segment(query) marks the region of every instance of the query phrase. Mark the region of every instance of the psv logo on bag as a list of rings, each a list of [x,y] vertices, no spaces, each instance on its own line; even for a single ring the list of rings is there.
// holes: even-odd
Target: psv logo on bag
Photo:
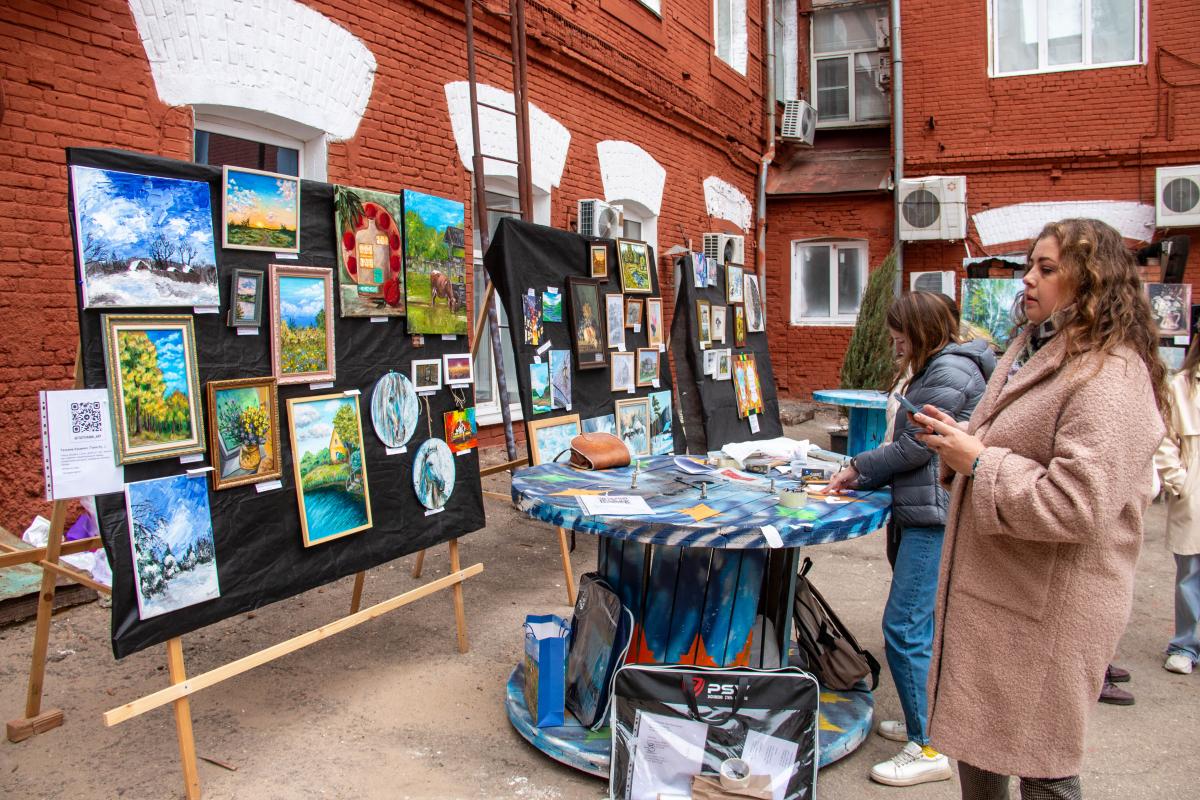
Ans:
[[[709,683],[705,695],[707,699],[731,699],[736,696],[737,688],[737,684],[719,683]]]

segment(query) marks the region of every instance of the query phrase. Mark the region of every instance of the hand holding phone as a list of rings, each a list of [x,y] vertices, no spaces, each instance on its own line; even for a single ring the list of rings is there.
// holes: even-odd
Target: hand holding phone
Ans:
[[[901,405],[903,407],[910,413],[914,415],[916,414],[923,413],[921,408],[919,408],[903,395],[897,393],[896,397]]]

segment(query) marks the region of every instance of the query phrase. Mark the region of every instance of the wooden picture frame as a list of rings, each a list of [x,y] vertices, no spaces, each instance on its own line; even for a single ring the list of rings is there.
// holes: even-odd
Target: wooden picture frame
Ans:
[[[287,410],[292,457],[303,544],[308,548],[373,527],[366,458],[363,449],[362,423],[358,395],[333,393],[307,397],[295,397],[287,400]],[[361,514],[346,527],[327,530],[324,526],[328,516],[323,510],[329,501],[324,499],[319,506],[309,495],[318,491],[333,492],[348,496],[349,500]],[[298,419],[297,409],[308,406],[314,410]],[[346,435],[350,416],[354,427],[354,436]],[[339,416],[342,408],[353,408],[353,414]],[[325,453],[323,463],[313,462]],[[346,519],[346,513],[338,513],[337,519]],[[361,484],[361,499],[358,498],[357,486]],[[360,472],[362,477],[355,481],[355,475]],[[327,430],[332,431],[326,436],[320,436]],[[315,434],[311,437],[304,435],[310,431]]]
[[[257,327],[261,325],[263,298],[266,276],[261,270],[235,268],[231,277],[227,323],[229,327]],[[253,296],[250,300],[250,293],[241,291],[244,287],[243,280],[254,280]],[[243,304],[249,304],[249,313],[247,313],[247,307]]]
[[[696,303],[697,329],[698,341],[702,350],[711,345],[712,341],[711,322],[711,305],[709,301],[697,298]]]
[[[761,383],[758,375],[754,354],[750,353],[736,355],[732,363],[732,376],[734,384],[735,397],[739,418],[746,418],[753,414],[761,414],[764,408]]]
[[[333,273],[327,268],[270,264],[269,269],[272,326],[271,335],[272,373],[279,385],[302,383],[328,382],[336,380],[336,356],[334,341]],[[308,300],[313,291],[314,281],[321,281],[323,306],[317,313],[311,313],[311,305],[297,306],[297,300]],[[308,353],[310,347],[324,344],[324,354]],[[286,342],[282,324],[288,322]],[[304,322],[304,326],[296,326],[295,322]]]
[[[727,307],[723,304],[713,304],[710,311],[711,319],[711,337],[713,343],[726,343],[727,335]]]
[[[635,353],[631,352],[617,352],[611,354],[612,363],[610,371],[610,392],[633,392],[636,388],[636,379],[637,363]]]
[[[651,294],[653,290],[653,266],[650,262],[648,244],[640,241],[624,239],[617,239],[618,266],[622,291],[627,294]]]
[[[414,359],[411,363],[411,381],[416,392],[431,392],[441,390],[443,386],[442,359],[438,358],[430,359]]]
[[[105,365],[118,464],[127,464],[205,452],[206,446],[193,318],[189,315],[103,314],[101,320],[103,331]],[[178,430],[177,418],[182,413],[186,415],[186,434]],[[136,376],[141,384],[132,385]],[[136,360],[132,368],[125,368]]]
[[[650,401],[648,397],[640,397],[615,401],[615,420],[616,434],[627,446],[634,457],[651,455],[650,415]],[[637,412],[641,412],[639,419]]]
[[[660,375],[661,363],[660,354],[657,348],[636,348],[636,387],[649,387],[660,381]],[[653,370],[646,369],[652,358],[653,364]]]
[[[743,281],[744,271],[743,267],[730,264],[726,266],[726,299],[728,303],[733,304],[744,303],[744,283]]]
[[[625,312],[624,317],[625,327],[637,331],[641,330],[643,316],[644,304],[644,300],[640,298],[626,298],[625,303]]]
[[[744,276],[744,282],[746,325],[746,331],[758,333],[765,331],[765,315],[763,301],[757,274],[747,273]]]
[[[571,414],[532,420],[526,423],[526,430],[532,456],[531,464],[535,466],[552,460],[571,444],[569,440],[583,431],[579,413]],[[563,442],[563,437],[571,437],[565,439],[565,447],[558,446]],[[557,430],[566,427],[565,431]]]
[[[210,451],[213,468],[211,476],[214,491],[280,478],[282,474],[277,382],[271,377],[211,381],[206,385],[207,413]],[[244,390],[251,390],[259,402],[257,414],[251,413]]]
[[[607,331],[606,345],[608,349],[623,349],[626,343],[625,332],[625,319],[624,296],[619,293],[607,293],[605,297],[605,324]]]
[[[300,253],[301,193],[300,178],[296,176],[241,167],[224,165],[222,171],[222,248],[229,249],[290,253]],[[287,228],[285,221],[292,221],[291,231]],[[231,191],[231,176],[234,180]]]
[[[740,348],[746,346],[746,327],[744,306],[740,304],[732,307],[734,310],[734,321],[733,325],[734,333],[734,342],[735,346]]]
[[[604,311],[600,294],[600,279],[571,276],[567,279],[568,291],[568,312],[571,329],[571,348],[578,370],[601,369],[608,367],[608,353]]]
[[[663,307],[661,298],[646,298],[646,332],[649,346],[657,348],[664,344],[663,316]]]
[[[599,244],[601,245],[591,245],[589,249],[589,261],[590,277],[600,279],[608,279],[608,254],[607,245]]]

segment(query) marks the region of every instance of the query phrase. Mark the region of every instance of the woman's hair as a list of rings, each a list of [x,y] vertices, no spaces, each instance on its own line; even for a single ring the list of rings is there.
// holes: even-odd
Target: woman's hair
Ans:
[[[1186,375],[1193,376],[1200,365],[1200,334],[1193,337],[1184,359],[1180,372]],[[1196,383],[1194,380],[1189,380],[1186,384],[1189,394],[1194,396]]]
[[[1027,252],[1030,259],[1037,242],[1046,237],[1055,237],[1059,246],[1059,263],[1063,284],[1063,293],[1071,309],[1056,335],[1064,337],[1068,358],[1090,352],[1109,353],[1121,345],[1131,348],[1144,363],[1149,373],[1156,402],[1160,411],[1167,410],[1166,369],[1158,354],[1158,334],[1133,256],[1116,230],[1104,222],[1094,219],[1074,218],[1046,224]],[[1022,303],[1014,310],[1018,327],[1028,324]]]
[[[906,373],[915,376],[926,366],[931,357],[951,342],[959,342],[959,321],[952,311],[952,303],[947,303],[948,298],[931,292],[914,291],[901,295],[892,302],[887,312],[886,321],[889,328],[903,334],[909,343],[908,351],[897,363],[897,371],[890,388],[895,389]]]

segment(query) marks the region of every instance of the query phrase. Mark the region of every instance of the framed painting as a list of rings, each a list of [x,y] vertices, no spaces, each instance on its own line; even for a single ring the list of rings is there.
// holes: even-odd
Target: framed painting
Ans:
[[[644,242],[621,239],[617,239],[618,262],[619,266],[622,292],[632,294],[649,294],[653,292],[652,272],[649,256],[648,245]]]
[[[604,317],[598,279],[570,276],[568,280],[568,309],[571,328],[571,348],[575,357],[577,370],[604,368],[608,363]]]
[[[524,344],[535,346],[540,345],[543,334],[542,310],[539,295],[530,287],[523,296]]]
[[[636,352],[637,362],[637,369],[636,386],[641,387],[652,386],[660,381],[660,354],[657,348],[638,348]]]
[[[279,478],[282,474],[277,389],[275,380],[269,377],[210,381],[207,385],[207,403],[209,442],[213,468],[211,473],[213,489],[217,490]]]
[[[707,284],[707,273],[708,261],[703,253],[691,252],[689,254],[691,270],[693,277],[693,283],[695,288],[704,288]]]
[[[1021,279],[1003,278],[973,279],[968,278],[962,280],[962,294],[961,317],[963,323],[973,338],[985,339],[1001,350],[1006,349],[1011,339],[1015,325],[1014,311],[1024,288]]]
[[[210,188],[207,182],[162,177],[73,165],[70,172],[81,288],[84,308],[175,307],[216,307],[220,306]]]
[[[757,275],[746,273],[744,277],[744,286],[746,325],[746,332],[763,332],[765,328],[765,314]]]
[[[592,278],[607,279],[608,275],[608,251],[606,245],[593,245],[589,247],[590,255],[590,275]]]
[[[673,454],[674,446],[672,431],[672,399],[670,390],[655,391],[648,395],[649,408],[651,455],[658,455]]]
[[[332,318],[332,270],[325,268],[271,264],[269,270],[272,322],[272,372],[280,385],[332,381],[336,378],[334,337]]]
[[[661,298],[646,298],[646,327],[649,346],[657,348],[664,343],[663,322],[663,307]]]
[[[716,363],[715,358],[718,351],[709,349],[702,352],[703,375],[707,377],[711,377],[715,376]]]
[[[607,414],[582,420],[582,429],[584,433],[604,432],[615,435],[615,414]]]
[[[753,354],[739,354],[732,362],[732,374],[739,417],[744,419],[752,414],[763,413],[763,399],[757,371],[755,359]]]
[[[712,342],[725,344],[726,340],[726,326],[727,318],[725,305],[711,305],[711,320]]]
[[[433,438],[425,441],[419,448],[414,459],[413,472],[413,486],[419,500],[424,507],[432,511],[444,508],[454,490],[456,478],[456,469],[454,457],[448,444],[441,439]]]
[[[413,387],[418,393],[436,391],[442,389],[442,372],[443,360],[436,358],[431,359],[419,359],[411,361],[411,371]]]
[[[366,461],[364,456],[358,396],[337,393],[287,399],[287,407],[292,455],[303,542],[307,548],[373,527]]]
[[[709,301],[697,299],[696,303],[698,340],[702,349],[710,345],[712,341],[711,312],[711,306]]]
[[[716,351],[716,364],[715,371],[713,376],[715,380],[722,381],[726,381],[731,380],[731,374],[732,354],[730,349],[727,348]]]
[[[626,445],[633,456],[651,456],[650,437],[650,402],[648,397],[617,400],[615,406],[616,434]]]
[[[578,413],[550,418],[530,421],[527,426],[527,433],[532,454],[532,464],[537,465],[550,462],[569,448],[572,439],[582,431]]]
[[[570,409],[572,405],[572,382],[570,364],[570,352],[566,350],[550,350],[549,355],[550,387],[552,409]]]
[[[1190,330],[1191,314],[1191,284],[1144,283],[1143,288],[1149,301],[1153,319],[1158,328],[1158,336],[1163,337],[1188,336]]]
[[[623,349],[625,344],[624,295],[617,293],[605,295],[607,342],[607,347],[611,349]]]
[[[404,276],[400,225],[403,218],[402,197],[396,194],[342,186],[334,186],[335,248],[337,252],[340,314],[344,317],[401,316],[405,315],[404,298]]]
[[[410,333],[466,335],[468,326],[465,250],[465,207],[463,203],[406,189],[403,194],[404,210],[404,260],[407,315],[407,328]]]
[[[551,395],[549,364],[543,363],[530,363],[530,378],[531,400],[533,414],[549,413],[553,407]]]
[[[631,352],[618,352],[611,355],[612,362],[610,373],[610,392],[633,392],[637,386],[635,382],[637,365],[635,354]]]
[[[202,418],[193,319],[190,315],[140,315],[106,314],[102,316],[105,361],[110,403],[114,416],[118,463],[125,464],[205,452],[204,422]]]
[[[259,327],[261,323],[262,309],[262,299],[264,290],[265,276],[262,271],[237,268],[233,272],[231,279],[230,306],[227,319],[229,327]]]
[[[443,355],[444,372],[446,383],[452,385],[466,385],[474,382],[472,355],[468,352],[457,354],[447,354]]]
[[[739,304],[732,307],[734,316],[734,343],[737,348],[745,347],[746,343],[746,327],[744,306]]]
[[[726,265],[726,298],[728,303],[732,304],[743,303],[745,295],[744,293],[743,270],[742,266]]]
[[[625,327],[640,331],[642,320],[644,304],[643,300],[639,298],[627,298],[625,312]]]
[[[225,165],[222,169],[222,247],[230,249],[299,253],[300,199],[300,178],[293,176]]]
[[[469,451],[477,447],[477,427],[475,406],[459,410],[448,411],[443,414],[446,441],[452,453],[456,454]]]
[[[415,431],[420,411],[420,404],[412,383],[408,377],[399,372],[388,371],[376,383],[371,394],[370,413],[375,433],[386,448],[395,449],[405,446]]]
[[[562,293],[558,287],[548,287],[542,294],[542,317],[544,322],[562,323]]]

